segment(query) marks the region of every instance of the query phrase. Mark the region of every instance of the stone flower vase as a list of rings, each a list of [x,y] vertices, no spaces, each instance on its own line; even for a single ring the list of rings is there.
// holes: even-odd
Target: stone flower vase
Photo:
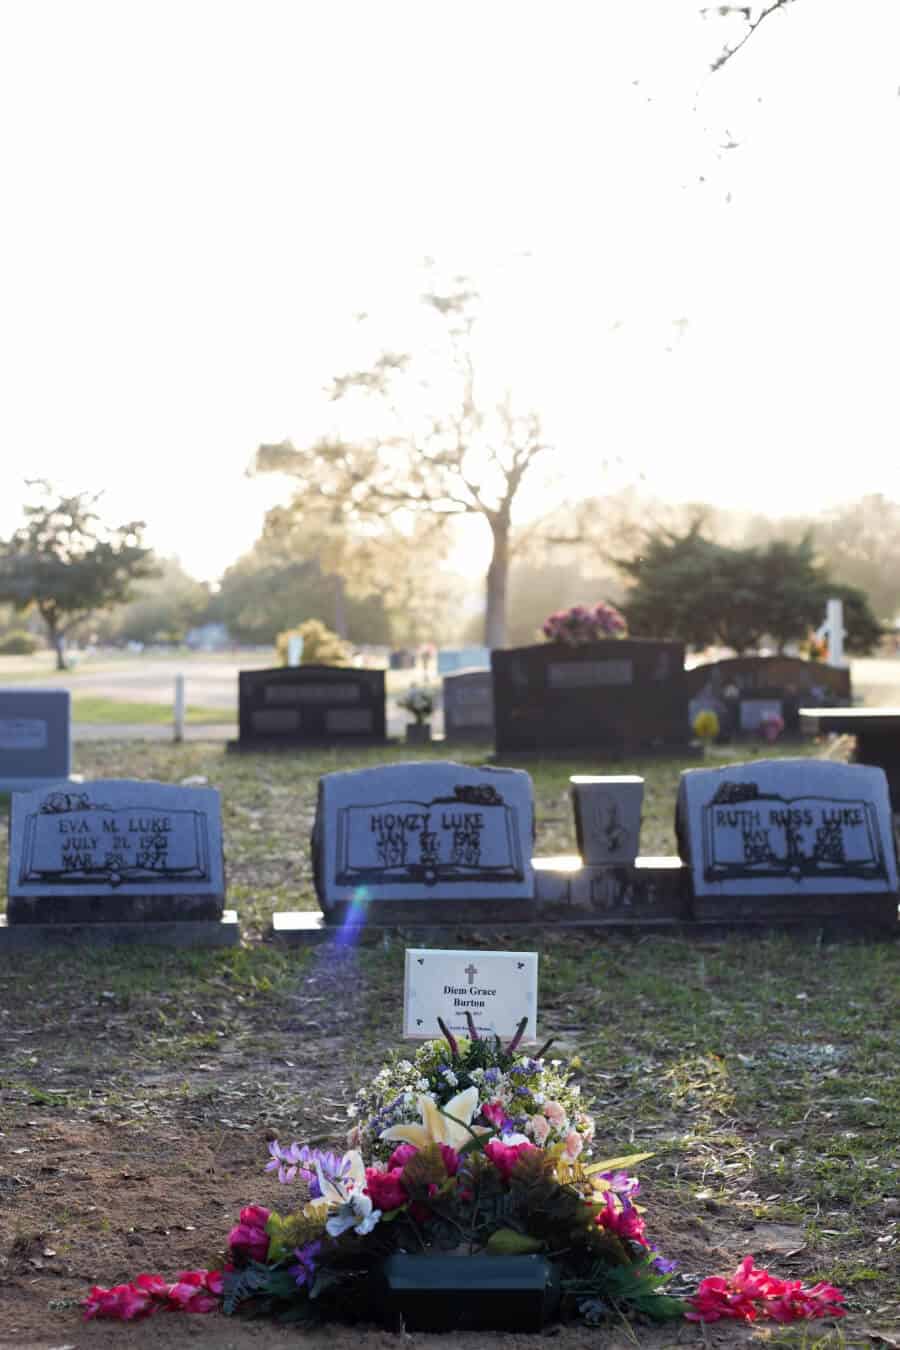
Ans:
[[[432,738],[430,722],[414,722],[407,725],[406,730],[406,743],[420,745],[429,744]]]

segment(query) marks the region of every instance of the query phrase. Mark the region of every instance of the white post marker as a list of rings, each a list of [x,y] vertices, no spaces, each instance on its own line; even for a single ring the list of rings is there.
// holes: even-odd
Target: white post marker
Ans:
[[[287,663],[289,667],[297,667],[301,664],[304,641],[303,635],[295,634],[288,637],[287,648]]]
[[[479,1036],[513,1037],[522,1019],[527,1018],[522,1040],[529,1043],[537,1040],[537,998],[538,954],[533,952],[458,951],[434,949],[407,949],[405,955],[404,1001],[404,1037],[423,1040],[440,1038],[439,1017],[453,1034],[468,1036],[470,1032],[466,1012],[471,1013]]]
[[[174,727],[174,741],[179,742],[184,741],[185,707],[185,677],[180,674],[175,677]]]
[[[828,644],[827,664],[843,668],[846,664],[844,657],[844,639],[846,635],[843,619],[843,601],[839,598],[829,598],[826,605],[826,617],[825,621],[816,632],[816,636],[819,640],[826,639]]]

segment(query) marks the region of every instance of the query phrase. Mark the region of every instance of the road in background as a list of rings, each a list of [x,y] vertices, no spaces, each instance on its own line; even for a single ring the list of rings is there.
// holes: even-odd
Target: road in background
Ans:
[[[256,651],[221,654],[183,653],[172,655],[146,654],[100,654],[95,658],[84,658],[73,671],[59,672],[53,669],[51,655],[42,653],[36,658],[0,658],[0,684],[69,688],[75,698],[82,696],[131,703],[148,703],[173,708],[176,676],[184,675],[186,704],[193,707],[222,710],[223,724],[186,726],[186,739],[230,739],[236,735],[239,671],[272,667],[272,655]],[[109,724],[73,722],[73,739],[130,739],[142,736],[149,739],[166,739],[172,735],[171,727],[140,724]],[[415,681],[416,672],[388,672],[387,730],[390,737],[402,738],[410,718],[395,704],[396,695]],[[443,733],[443,712],[438,709],[431,720],[434,733]]]
[[[184,674],[188,705],[223,710],[223,725],[188,726],[189,739],[225,739],[236,734],[238,676],[239,670],[262,669],[273,664],[270,655],[256,651],[216,654],[201,653],[157,654],[100,654],[95,658],[86,658],[71,672],[55,672],[50,654],[41,653],[37,658],[0,657],[0,684],[44,685],[69,688],[74,694],[134,703],[151,703],[173,707],[176,675]],[[850,660],[855,699],[873,707],[900,706],[900,659],[862,658]],[[76,739],[125,738],[140,735],[163,739],[172,733],[167,726],[91,725],[76,723],[73,729]],[[396,694],[422,677],[415,672],[388,672],[388,735],[401,738],[410,718],[395,705]],[[443,729],[442,711],[437,709],[432,719],[433,730],[440,735]]]

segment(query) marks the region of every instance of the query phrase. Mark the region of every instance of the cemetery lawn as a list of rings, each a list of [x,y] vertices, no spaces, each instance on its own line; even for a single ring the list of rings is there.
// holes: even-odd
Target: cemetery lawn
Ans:
[[[77,723],[97,724],[173,725],[173,709],[171,704],[123,701],[107,698],[75,695],[72,699],[72,722]],[[236,721],[235,710],[187,705],[185,709],[185,722],[191,724],[225,724]]]
[[[142,777],[174,782],[199,774],[222,791],[229,907],[238,909],[245,941],[238,950],[183,953],[141,948],[20,955],[0,966],[0,1345],[82,1347],[309,1345],[337,1350],[399,1343],[381,1331],[300,1331],[233,1319],[168,1315],[137,1324],[81,1323],[76,1303],[91,1284],[113,1285],[145,1271],[165,1274],[219,1263],[227,1233],[245,1203],[287,1208],[289,1193],[264,1171],[267,1138],[339,1144],[346,1126],[346,1105],[399,1036],[405,935],[284,952],[265,939],[273,909],[315,908],[307,844],[321,772],[440,753],[399,748],[295,755],[226,755],[221,745],[105,742],[77,745],[75,768],[87,777]],[[680,1263],[675,1292],[708,1274],[728,1272],[748,1252],[783,1277],[833,1281],[846,1292],[850,1315],[833,1329],[820,1322],[754,1330],[727,1324],[562,1330],[553,1338],[561,1350],[758,1344],[804,1348],[900,1343],[900,946],[891,940],[824,943],[818,934],[686,939],[545,934],[525,941],[540,954],[540,1028],[562,1056],[580,1056],[582,1092],[591,1105],[601,1152],[653,1151],[640,1170],[650,1239]],[[574,851],[568,775],[607,767],[573,760],[519,761],[533,774],[538,802],[538,854]],[[680,763],[642,761],[608,767],[646,776],[642,853],[673,853],[672,817]],[[466,1334],[435,1345],[529,1350],[536,1338]],[[523,939],[460,927],[449,945],[517,949]],[[5,892],[5,819],[1,820],[0,869]],[[434,1339],[418,1334],[403,1340],[422,1347]],[[482,750],[456,757],[481,763]]]

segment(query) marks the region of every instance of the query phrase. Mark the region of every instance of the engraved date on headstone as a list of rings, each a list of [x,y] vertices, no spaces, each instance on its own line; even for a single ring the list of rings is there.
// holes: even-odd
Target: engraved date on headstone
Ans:
[[[154,811],[145,808],[112,808],[100,806],[86,806],[71,810],[42,810],[27,817],[19,881],[64,884],[102,882],[116,886],[128,883],[177,879],[205,882],[210,878],[209,851],[205,813],[188,809]]]

